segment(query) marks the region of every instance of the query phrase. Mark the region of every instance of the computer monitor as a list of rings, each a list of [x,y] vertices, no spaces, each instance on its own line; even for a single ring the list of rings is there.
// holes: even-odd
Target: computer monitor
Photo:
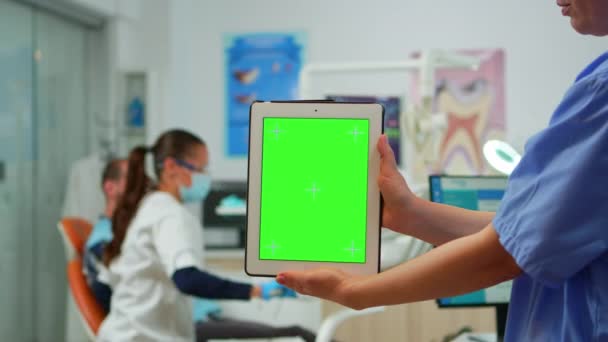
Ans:
[[[507,178],[500,176],[458,176],[434,175],[429,177],[429,188],[431,201],[473,210],[488,211],[497,211],[507,185]],[[496,307],[497,331],[498,339],[503,340],[506,322],[508,306],[511,292],[511,280],[489,288],[458,296],[436,299],[440,308],[463,307],[473,307],[492,306]]]
[[[338,102],[373,102],[381,104],[385,108],[384,117],[384,134],[387,136],[389,144],[394,153],[397,164],[401,166],[401,128],[400,121],[399,123],[401,112],[401,100],[399,97],[391,96],[387,97],[379,96],[353,96],[333,95],[329,95],[325,98]]]
[[[212,183],[210,191],[203,204],[203,213],[204,243],[206,248],[211,249],[237,249],[244,248],[245,238],[245,232],[247,221],[246,213],[247,183],[236,181],[219,181]]]

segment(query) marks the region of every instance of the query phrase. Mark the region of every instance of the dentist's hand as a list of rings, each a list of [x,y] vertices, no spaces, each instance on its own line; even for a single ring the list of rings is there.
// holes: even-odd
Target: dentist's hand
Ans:
[[[278,283],[274,280],[264,283],[259,286],[260,291],[258,296],[265,300],[269,300],[272,298],[284,298],[289,297],[294,298],[297,296],[295,291],[282,285]]]
[[[382,226],[400,233],[407,233],[408,229],[408,224],[413,221],[412,207],[417,198],[411,191],[402,175],[398,170],[394,154],[389,144],[386,136],[382,135],[378,141],[377,148],[381,156],[380,173],[378,180],[378,185],[384,201],[383,205],[382,222]]]

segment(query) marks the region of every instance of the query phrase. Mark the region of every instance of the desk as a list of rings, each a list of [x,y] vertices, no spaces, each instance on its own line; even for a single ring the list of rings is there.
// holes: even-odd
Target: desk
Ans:
[[[495,342],[497,341],[497,337],[495,333],[466,333],[461,335],[456,339],[451,342]]]
[[[245,251],[242,249],[207,249],[205,253],[206,258],[212,260],[238,260],[242,262],[245,257]]]

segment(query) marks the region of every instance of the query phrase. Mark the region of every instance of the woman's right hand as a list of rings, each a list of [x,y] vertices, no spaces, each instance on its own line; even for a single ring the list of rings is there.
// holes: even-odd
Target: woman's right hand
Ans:
[[[382,222],[382,226],[400,233],[408,234],[409,227],[414,220],[412,207],[417,198],[408,186],[404,178],[398,170],[394,154],[389,144],[386,136],[382,135],[378,141],[377,148],[381,156],[380,173],[378,180],[378,185],[384,201],[383,205]]]
[[[297,296],[294,290],[291,289],[280,284],[275,280],[272,280],[253,287],[256,290],[252,290],[255,295],[255,297],[259,297],[265,300],[269,300],[272,298],[283,298],[290,297],[294,298]]]

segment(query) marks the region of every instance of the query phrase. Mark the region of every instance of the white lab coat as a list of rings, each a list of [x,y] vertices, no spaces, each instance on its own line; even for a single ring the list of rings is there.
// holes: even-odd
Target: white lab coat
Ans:
[[[179,292],[171,278],[176,269],[194,266],[202,270],[203,254],[202,227],[198,221],[185,207],[169,194],[162,192],[154,192],[144,198],[128,230],[121,249],[121,254],[112,261],[106,276],[113,290],[110,312],[99,330],[98,341],[118,342],[125,341],[195,341],[195,333],[192,315],[192,306],[189,297]]]

